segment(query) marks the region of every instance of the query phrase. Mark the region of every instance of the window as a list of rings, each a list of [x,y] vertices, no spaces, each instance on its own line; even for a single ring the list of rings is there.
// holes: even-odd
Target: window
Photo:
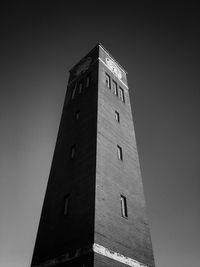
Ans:
[[[72,90],[72,94],[71,97],[72,101],[75,97],[76,90],[76,86],[75,84]]]
[[[117,122],[120,122],[120,117],[118,112],[116,110],[115,113],[115,118]]]
[[[80,110],[77,110],[75,114],[75,119],[78,120],[80,116]]]
[[[83,86],[82,82],[80,82],[79,85],[79,94],[82,92]]]
[[[63,212],[65,216],[68,214],[69,203],[69,199],[70,195],[69,194],[65,196],[64,203],[64,211]]]
[[[127,218],[128,216],[127,204],[126,197],[122,195],[121,196],[120,200],[121,204],[121,211],[122,217]]]
[[[112,85],[114,94],[117,95],[118,95],[117,84],[113,79],[112,81]]]
[[[71,148],[71,158],[72,160],[75,156],[76,145],[74,144]]]
[[[86,88],[88,88],[89,87],[91,78],[89,74],[86,78]]]
[[[106,72],[106,78],[105,83],[106,81],[106,87],[110,89],[111,87],[110,77]]]
[[[117,152],[118,158],[119,160],[123,160],[122,152],[122,148],[118,145],[117,146]]]
[[[119,88],[119,98],[124,102],[125,102],[124,91],[120,86]]]

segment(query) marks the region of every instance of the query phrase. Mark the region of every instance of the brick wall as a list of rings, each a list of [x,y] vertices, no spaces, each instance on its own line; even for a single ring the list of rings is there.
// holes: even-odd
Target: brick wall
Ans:
[[[139,163],[137,151],[128,90],[108,69],[102,62],[100,62],[99,73],[98,110],[97,147],[96,189],[95,220],[95,242],[117,252],[151,266],[154,266],[150,235],[145,210],[145,203]],[[125,104],[113,93],[112,89],[107,88],[105,82],[105,72],[123,88],[125,93]],[[128,218],[123,218],[121,214],[120,199],[120,195],[125,196],[127,200],[128,212]],[[117,157],[117,145],[122,146],[123,158],[121,162]],[[120,124],[115,120],[114,113],[116,109],[120,115]],[[94,265],[99,267],[100,265]]]
[[[38,231],[33,257],[32,266],[50,260],[68,257],[66,262],[58,263],[56,266],[115,267],[127,266],[117,261],[90,251],[88,255],[76,257],[77,251],[93,244],[94,242],[116,252],[150,266],[154,266],[153,255],[149,230],[145,210],[145,203],[141,176],[130,104],[129,94],[127,86],[126,72],[116,63],[122,74],[121,82],[106,66],[106,58],[110,57],[106,50],[98,45],[76,65],[71,71],[56,144]],[[106,88],[105,71],[124,90],[125,104],[120,98],[114,94],[113,89]],[[121,194],[127,198],[128,218],[122,217],[120,199]],[[78,88],[73,101],[71,96],[74,85],[78,85],[82,81],[84,85],[82,92],[78,94]],[[117,158],[117,144],[122,148],[123,162]],[[64,217],[64,198],[69,195],[67,214]],[[85,85],[87,74],[91,74],[91,83],[87,89]],[[70,157],[72,145],[76,145],[74,159]],[[120,123],[115,120],[115,111],[119,112]],[[76,111],[79,111],[79,118],[76,119]],[[85,59],[90,65],[85,64]]]
[[[53,159],[41,217],[36,241],[32,264],[34,265],[60,255],[69,251],[72,253],[77,248],[83,247],[88,244],[92,244],[94,239],[94,217],[95,185],[96,158],[97,98],[98,62],[95,63],[85,72],[80,75],[68,85],[58,136]],[[71,99],[72,89],[75,83],[79,84],[80,80],[84,82],[83,90],[81,94],[77,93],[72,101]],[[69,194],[68,214],[64,217],[63,213],[65,196]],[[89,73],[91,76],[91,82],[88,88],[85,87],[85,79]],[[70,158],[71,146],[76,143],[74,160]],[[75,119],[76,110],[80,110],[79,119]]]

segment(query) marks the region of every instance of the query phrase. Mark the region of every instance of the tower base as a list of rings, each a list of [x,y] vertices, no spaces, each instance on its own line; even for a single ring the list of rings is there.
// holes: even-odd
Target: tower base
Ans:
[[[32,267],[123,267],[127,266],[136,267],[150,267],[137,261],[131,258],[125,256],[117,252],[115,252],[98,244],[94,243],[93,245],[85,246],[87,247],[77,249],[72,252],[69,252],[58,257],[49,260],[44,262],[37,265],[33,265]]]

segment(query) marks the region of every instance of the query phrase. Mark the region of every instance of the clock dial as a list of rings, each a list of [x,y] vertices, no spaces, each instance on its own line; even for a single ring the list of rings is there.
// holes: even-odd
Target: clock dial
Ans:
[[[115,75],[116,77],[117,75],[118,79],[121,79],[122,78],[122,74],[120,70],[116,64],[109,58],[106,58],[106,63],[108,67]]]

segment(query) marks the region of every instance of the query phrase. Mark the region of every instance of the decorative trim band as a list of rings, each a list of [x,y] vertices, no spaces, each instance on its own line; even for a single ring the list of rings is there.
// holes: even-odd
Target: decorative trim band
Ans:
[[[128,86],[121,80],[118,78],[118,79],[127,89],[128,90],[129,90]],[[98,59],[110,70],[109,68],[103,60],[99,57]]]
[[[122,65],[118,63],[120,62],[117,62],[118,61],[109,53],[111,52],[107,51],[105,47],[100,43],[99,44],[99,45],[110,58],[115,62],[116,62],[116,64],[120,67],[121,70],[127,74],[129,73],[123,68],[125,67],[120,66]]]
[[[33,267],[53,267],[58,265],[59,264],[67,262],[88,254],[93,252],[92,245],[88,245],[88,246],[80,248],[78,248],[72,252],[71,253],[69,252],[66,253],[56,257],[52,259],[50,259],[46,261],[33,266],[31,265]]]
[[[138,261],[131,258],[125,256],[117,252],[115,252],[103,246],[96,243],[93,244],[85,247],[76,249],[73,254],[72,256],[72,253],[66,253],[61,255],[57,257],[44,262],[37,265],[32,266],[35,267],[53,267],[58,265],[59,264],[67,262],[74,259],[88,254],[94,252],[100,255],[102,255],[115,261],[120,262],[128,266],[135,267],[150,267],[146,265],[139,262]]]
[[[93,246],[93,251],[99,254],[114,260],[122,263],[129,266],[136,267],[148,267],[148,266],[141,263],[131,258],[125,256],[119,253],[113,251],[104,247],[104,246],[94,243]]]

